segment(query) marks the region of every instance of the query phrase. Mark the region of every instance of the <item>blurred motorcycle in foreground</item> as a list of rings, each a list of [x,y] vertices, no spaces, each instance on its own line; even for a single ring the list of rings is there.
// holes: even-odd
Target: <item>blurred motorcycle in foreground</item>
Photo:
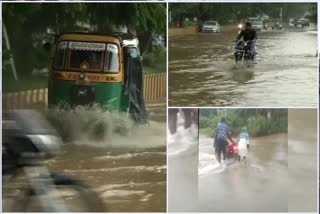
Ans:
[[[58,134],[42,114],[31,110],[16,110],[3,113],[3,119],[2,168],[3,188],[2,192],[3,196],[3,210],[9,212],[101,212],[106,211],[101,200],[95,192],[88,186],[75,176],[68,173],[51,173],[42,161],[53,157],[60,152],[62,141]]]

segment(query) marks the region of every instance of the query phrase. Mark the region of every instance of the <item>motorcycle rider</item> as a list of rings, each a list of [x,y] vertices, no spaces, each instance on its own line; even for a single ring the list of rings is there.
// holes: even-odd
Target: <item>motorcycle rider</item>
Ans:
[[[250,22],[246,22],[244,28],[238,35],[236,39],[236,44],[243,36],[243,40],[246,42],[248,41],[252,41],[252,42],[249,47],[249,52],[251,53],[252,59],[254,58],[254,54],[256,49],[256,47],[255,43],[257,39],[257,35],[256,30],[252,28],[252,26]]]
[[[231,137],[229,128],[225,121],[225,118],[222,118],[220,123],[217,125],[216,132],[214,140],[214,146],[217,157],[218,162],[221,163],[221,153],[223,153],[223,160],[227,159],[226,158],[226,150],[229,143],[228,142],[228,138],[233,144],[233,141]]]

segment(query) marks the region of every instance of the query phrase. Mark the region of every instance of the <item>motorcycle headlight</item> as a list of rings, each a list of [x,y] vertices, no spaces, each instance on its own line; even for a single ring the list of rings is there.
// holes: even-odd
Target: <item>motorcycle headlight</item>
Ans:
[[[240,24],[239,23],[238,28],[242,28],[243,26],[244,25]]]

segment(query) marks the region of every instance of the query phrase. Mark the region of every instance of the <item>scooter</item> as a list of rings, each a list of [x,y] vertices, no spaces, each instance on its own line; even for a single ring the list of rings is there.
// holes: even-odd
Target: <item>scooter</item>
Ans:
[[[238,147],[237,143],[233,143],[229,145],[228,148],[226,156],[227,159],[232,159],[240,161],[240,157],[238,153]]]

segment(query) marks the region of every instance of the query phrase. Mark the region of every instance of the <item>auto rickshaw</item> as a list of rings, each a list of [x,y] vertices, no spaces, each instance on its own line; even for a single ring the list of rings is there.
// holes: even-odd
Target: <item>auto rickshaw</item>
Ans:
[[[84,105],[89,105],[96,103],[103,107],[110,109],[129,113],[136,122],[146,122],[146,113],[143,95],[143,78],[141,60],[138,41],[136,37],[130,34],[118,33],[110,35],[105,35],[93,33],[62,33],[58,38],[56,43],[48,87],[48,99],[49,107],[58,105],[62,106],[66,104],[71,106]]]

